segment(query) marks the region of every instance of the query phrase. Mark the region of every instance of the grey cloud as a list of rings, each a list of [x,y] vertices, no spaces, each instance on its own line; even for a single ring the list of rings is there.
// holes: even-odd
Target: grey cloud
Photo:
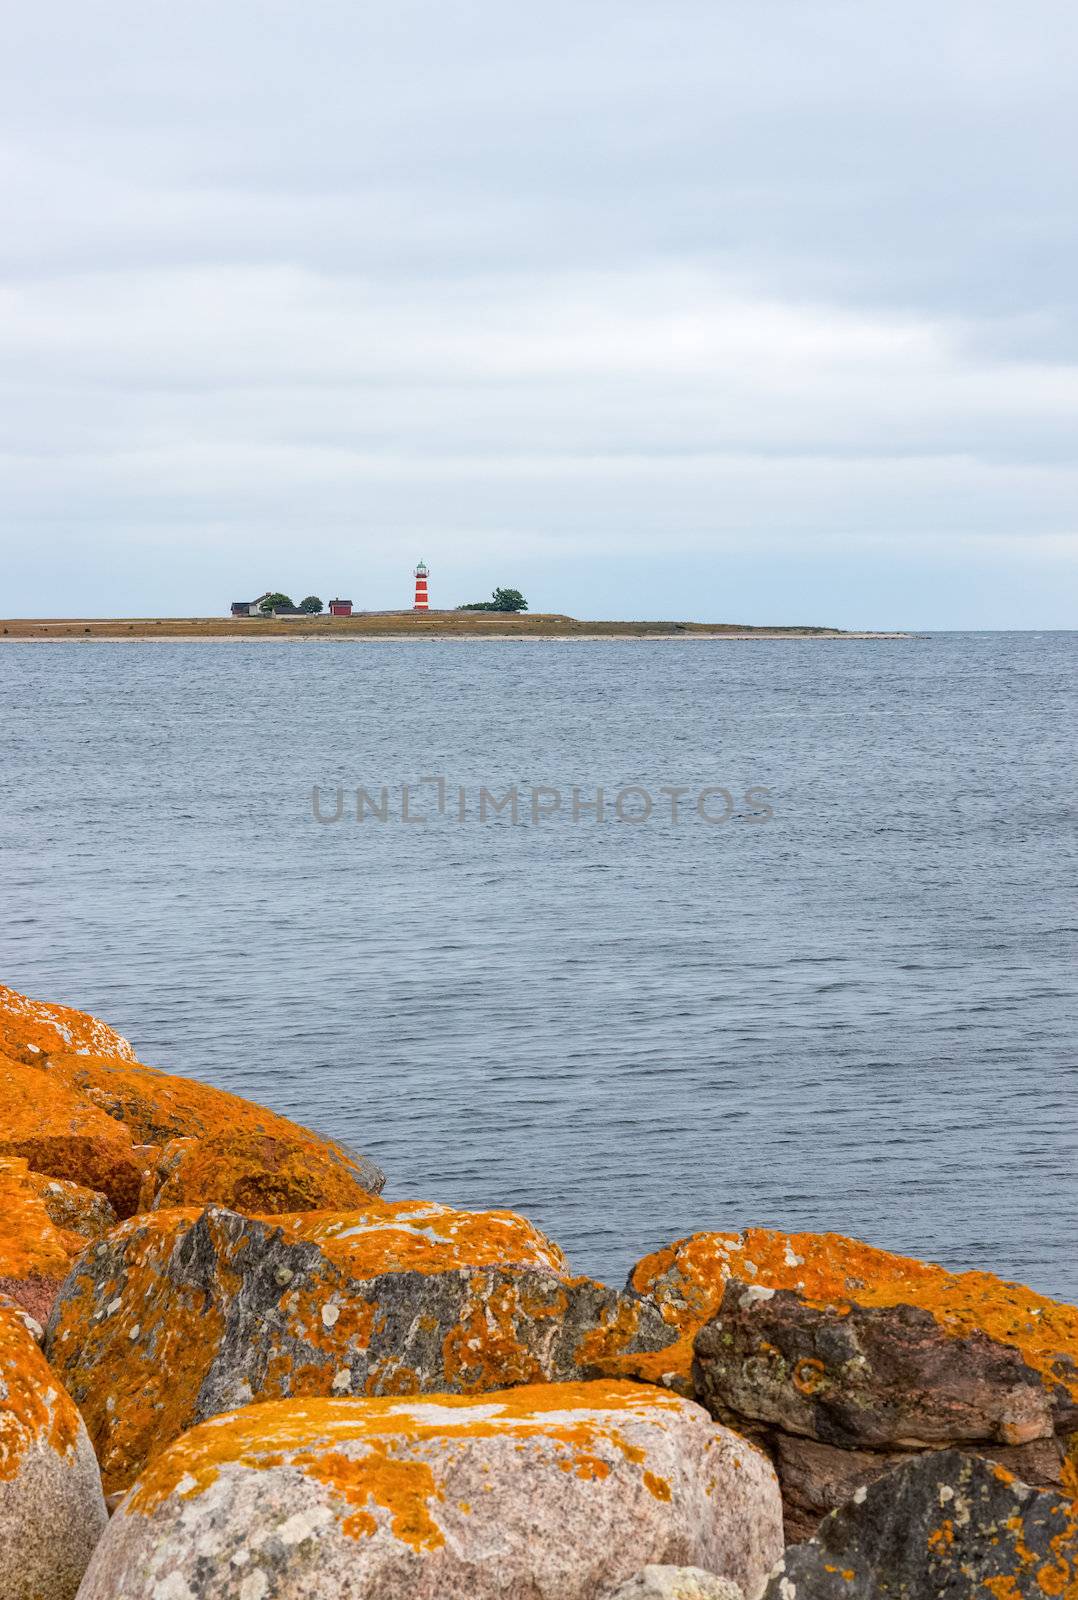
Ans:
[[[207,607],[258,538],[283,551],[304,518],[318,520],[327,553],[380,564],[387,550],[443,547],[464,565],[515,550],[523,562],[558,557],[571,595],[574,552],[627,551],[614,608],[648,609],[647,550],[819,550],[821,595],[842,583],[835,543],[961,562],[1004,541],[1016,559],[1066,561],[1078,520],[1073,416],[1078,395],[1073,94],[1078,40],[1069,4],[922,3],[895,8],[849,3],[601,0],[520,8],[482,0],[442,5],[190,1],[181,7],[47,0],[10,18],[0,151],[7,223],[0,245],[0,396],[6,438],[0,471],[6,525],[76,554],[79,528],[109,528],[109,548],[156,552],[164,567],[179,538],[203,549]],[[37,553],[15,568],[19,608],[34,610]]]

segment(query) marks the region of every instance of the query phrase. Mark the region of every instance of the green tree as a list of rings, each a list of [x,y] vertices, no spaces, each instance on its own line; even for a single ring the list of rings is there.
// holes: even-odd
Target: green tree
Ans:
[[[277,607],[292,606],[293,602],[289,596],[279,591],[268,595],[260,604],[259,608],[264,614],[268,614]]]
[[[323,603],[320,598],[314,595],[309,595],[303,599],[300,603],[299,609],[306,613],[314,615],[321,613],[323,610]]]
[[[500,587],[494,590],[491,601],[476,602],[459,606],[458,609],[476,611],[509,612],[517,613],[527,611],[528,607],[526,599],[519,590]]]

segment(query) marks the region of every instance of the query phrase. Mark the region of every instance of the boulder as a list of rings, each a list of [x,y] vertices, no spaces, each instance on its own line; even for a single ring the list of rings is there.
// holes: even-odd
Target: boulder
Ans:
[[[1072,1501],[1028,1487],[996,1463],[950,1450],[915,1457],[858,1491],[847,1505],[827,1516],[812,1540],[788,1549],[769,1581],[765,1600],[936,1600],[1041,1600],[1078,1595],[1078,1509]]]
[[[46,1072],[0,1057],[0,1156],[22,1157],[33,1171],[70,1182],[105,1195],[118,1216],[127,1217],[137,1209],[146,1166],[133,1149],[128,1130]]]
[[[58,1298],[46,1333],[49,1358],[85,1414],[109,1491],[129,1485],[150,1453],[209,1416],[260,1400],[305,1396],[382,1395],[446,1391],[476,1393],[515,1384],[606,1375],[623,1350],[649,1349],[671,1335],[656,1311],[589,1279],[563,1276],[560,1253],[521,1217],[372,1202],[368,1209],[339,1215],[252,1219],[218,1208],[169,1210],[133,1218],[80,1257]]]
[[[310,1139],[239,1130],[171,1141],[161,1153],[158,1184],[152,1207],[159,1209],[214,1203],[248,1214],[276,1214],[322,1210],[339,1211],[362,1206],[385,1181],[380,1171],[362,1158],[351,1168],[345,1166],[337,1155]],[[361,1183],[356,1171],[364,1172]]]
[[[223,1090],[137,1062],[58,1052],[43,1062],[43,1069],[126,1127],[135,1144],[163,1146],[180,1139],[210,1139],[238,1135],[260,1135],[306,1145],[355,1179],[366,1193],[379,1193],[384,1185],[384,1175],[373,1161],[352,1151],[348,1146],[312,1131],[264,1107]]]
[[[37,1275],[18,1277],[7,1277],[0,1275],[0,1305],[16,1307],[29,1319],[29,1323],[42,1330],[38,1342],[42,1343],[44,1338],[43,1325],[47,1320],[59,1289],[59,1284],[56,1280]]]
[[[89,1242],[101,1238],[115,1226],[118,1220],[117,1215],[106,1195],[68,1180],[27,1171],[26,1184],[39,1199],[53,1225],[70,1238],[76,1254]],[[136,1158],[141,1153],[135,1149]]]
[[[53,1377],[32,1335],[18,1314],[0,1305],[0,1600],[72,1600],[107,1519],[98,1469],[86,1430],[72,1401]]]
[[[23,1159],[0,1158],[0,1292],[16,1302],[28,1313],[42,1323],[47,1319],[56,1295],[78,1250],[74,1236],[55,1227],[33,1185],[27,1163]]]
[[[716,1313],[695,1338],[694,1394],[715,1416],[759,1439],[772,1453],[783,1485],[789,1537],[808,1536],[825,1513],[906,1454],[955,1444],[1002,1459],[1029,1482],[1048,1488],[1063,1483],[1069,1443],[1078,1432],[1078,1310],[983,1273],[950,1274],[940,1267],[892,1256],[833,1236],[814,1241],[788,1236],[776,1269],[774,1248],[735,1252],[726,1243],[716,1285],[695,1300],[693,1315],[710,1303]],[[705,1259],[700,1245],[688,1240],[682,1257]],[[668,1295],[680,1265],[659,1289]],[[788,1287],[772,1280],[792,1276],[798,1281]],[[733,1262],[745,1277],[730,1277]]]
[[[128,1041],[106,1024],[89,1014],[51,1003],[35,1001],[5,986],[0,984],[0,1054],[36,1066],[41,1056],[59,1052],[72,1052],[121,1061],[134,1061],[134,1052]]]
[[[774,1478],[766,1459],[691,1403],[654,1388],[624,1383],[543,1385],[472,1397],[434,1395],[420,1399],[287,1401],[250,1407],[202,1424],[157,1457],[117,1511],[85,1577],[79,1600],[331,1600],[375,1600],[406,1595],[415,1600],[598,1600],[645,1562],[697,1564],[732,1578],[755,1595],[781,1549],[780,1508]]]
[[[792,1543],[812,1537],[825,1513],[846,1503],[857,1491],[887,1471],[912,1459],[909,1451],[871,1451],[837,1447],[775,1431],[766,1442],[771,1448],[783,1493],[787,1541]],[[1059,1440],[1052,1438],[1014,1447],[987,1445],[981,1447],[997,1464],[1040,1485],[1064,1485],[1064,1492],[1074,1494],[1073,1468],[1065,1458],[1061,1466]]]
[[[287,1240],[309,1240],[356,1278],[377,1275],[390,1271],[417,1270],[441,1271],[451,1266],[527,1266],[569,1277],[569,1268],[561,1249],[527,1219],[509,1210],[471,1212],[424,1200],[389,1202],[370,1200],[357,1212],[280,1217],[278,1224]]]
[[[607,1600],[744,1600],[743,1590],[734,1580],[695,1567],[650,1565],[611,1592]]]
[[[153,1165],[161,1146],[175,1140],[227,1140],[242,1135],[262,1135],[292,1150],[292,1169],[284,1186],[290,1206],[351,1204],[356,1194],[376,1194],[384,1187],[384,1175],[373,1161],[280,1115],[231,1093],[138,1063],[129,1043],[104,1023],[87,1014],[33,1000],[0,985],[0,1066],[9,1074],[0,1081],[0,1106],[15,1066],[48,1073],[55,1103],[81,1106],[85,1114],[101,1113],[127,1130],[126,1144],[138,1148],[143,1168]],[[109,1186],[30,1159],[32,1168],[105,1192],[121,1217],[151,1204],[155,1185],[136,1189],[135,1198],[119,1201]],[[238,1182],[225,1151],[219,1148],[207,1163],[217,1162],[216,1179]],[[331,1170],[337,1171],[337,1198],[320,1198]],[[319,1179],[299,1173],[301,1151]],[[31,1076],[27,1081],[30,1096],[41,1093],[40,1079]],[[253,1144],[229,1158],[234,1162],[249,1159]],[[270,1190],[263,1210],[280,1209]],[[199,1199],[218,1198],[205,1193],[204,1181]],[[308,1190],[317,1197],[312,1203],[303,1197]],[[194,1174],[185,1183],[196,1186]]]
[[[1029,1366],[1018,1348],[993,1340],[978,1328],[966,1333],[943,1328],[927,1310],[917,1306],[820,1305],[790,1291],[768,1291],[734,1282],[727,1286],[718,1315],[697,1337],[697,1388],[711,1407],[779,1428],[786,1433],[852,1449],[923,1449],[958,1443],[1019,1445],[1078,1429],[1078,1405],[1067,1387]]]
[[[919,1284],[929,1285],[941,1269],[834,1234],[794,1234],[752,1227],[741,1232],[703,1232],[691,1235],[644,1257],[630,1271],[627,1289],[653,1302],[679,1338],[664,1355],[668,1377],[691,1393],[693,1346],[696,1334],[718,1311],[726,1284],[732,1278],[771,1289],[795,1289],[811,1297],[824,1298],[837,1293],[853,1293],[863,1284],[904,1285],[911,1294]],[[655,1381],[665,1381],[656,1370]]]
[[[0,1291],[14,1299],[41,1322],[46,1321],[59,1288],[76,1257],[89,1241],[100,1237],[116,1224],[116,1214],[105,1195],[70,1182],[32,1171],[24,1158],[0,1156]]]
[[[0,1292],[0,1314],[12,1314],[17,1319],[39,1346],[43,1345],[44,1339],[44,1329],[39,1321],[16,1300],[6,1293]]]
[[[910,1459],[909,1453],[859,1450],[834,1446],[776,1431],[769,1436],[756,1433],[755,1437],[770,1451],[778,1474],[783,1496],[786,1540],[789,1544],[811,1538],[825,1514],[846,1502],[858,1490],[894,1466]]]

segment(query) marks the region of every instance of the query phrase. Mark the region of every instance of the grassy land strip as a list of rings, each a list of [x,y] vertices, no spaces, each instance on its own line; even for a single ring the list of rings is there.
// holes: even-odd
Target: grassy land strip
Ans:
[[[356,639],[399,638],[666,638],[692,636],[723,636],[731,638],[889,638],[903,635],[855,633],[824,627],[800,626],[754,626],[737,624],[663,621],[588,621],[557,614],[520,614],[431,611],[426,613],[404,612],[358,614],[347,618],[322,616],[298,619],[192,618],[70,618],[8,619],[0,622],[0,639],[96,638],[219,639],[311,638]]]

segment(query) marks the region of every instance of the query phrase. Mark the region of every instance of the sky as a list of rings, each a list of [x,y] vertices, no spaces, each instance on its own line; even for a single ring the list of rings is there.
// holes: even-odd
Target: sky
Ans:
[[[498,584],[523,589],[533,609],[574,615],[921,628],[1078,627],[1078,16],[1071,0],[838,0],[425,0],[7,1],[0,86],[0,615],[214,615],[269,588],[377,609],[410,604],[413,565],[426,559],[435,607],[477,600]]]

